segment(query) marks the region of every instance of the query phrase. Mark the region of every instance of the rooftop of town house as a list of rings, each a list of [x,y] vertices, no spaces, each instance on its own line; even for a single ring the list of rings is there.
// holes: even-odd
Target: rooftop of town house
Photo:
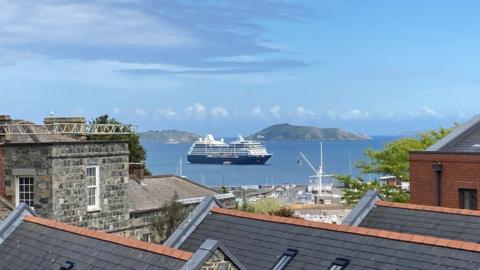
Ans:
[[[436,237],[480,243],[480,211],[476,210],[472,210],[421,205],[402,203],[386,202],[375,192],[372,191],[367,193],[357,205],[345,219],[343,224],[369,228]]]
[[[13,215],[9,223],[0,225],[9,225],[10,230],[4,241],[0,243],[0,269],[65,269],[60,267],[69,265],[73,268],[64,268],[67,269],[190,269],[199,269],[208,258],[218,249],[234,262],[237,261],[222,244],[212,240],[206,240],[196,252],[192,253],[160,245],[153,244],[131,239],[103,232],[90,230],[58,222],[37,217],[32,213],[25,215]],[[238,269],[244,269],[243,265],[237,262]],[[21,208],[16,211],[26,213]],[[14,222],[17,226],[11,226]]]
[[[462,124],[457,127],[449,134],[428,148],[426,151],[435,152],[450,152],[457,153],[461,152],[472,153],[480,153],[480,116],[478,115],[468,121]]]
[[[159,175],[157,176],[146,176],[145,178],[138,180],[131,180],[129,181],[127,194],[129,199],[130,207],[130,212],[142,212],[159,209],[174,196],[175,192],[178,194],[179,201],[185,204],[198,203],[206,196],[215,196],[220,199],[225,198],[233,198],[233,195],[229,193],[225,194],[220,194],[214,190],[199,184],[187,178],[174,175]]]
[[[476,243],[426,236],[351,226],[320,223],[293,218],[277,217],[244,212],[219,208],[214,203],[207,208],[193,213],[164,244],[190,251],[196,249],[204,239],[215,239],[224,244],[235,256],[242,263],[249,269],[270,269],[282,258],[287,250],[295,250],[296,254],[286,265],[285,269],[328,269],[337,259],[346,260],[350,263],[347,269],[365,268],[374,269],[401,269],[418,267],[428,269],[441,269],[451,267],[456,268],[477,269],[480,265],[480,245]]]

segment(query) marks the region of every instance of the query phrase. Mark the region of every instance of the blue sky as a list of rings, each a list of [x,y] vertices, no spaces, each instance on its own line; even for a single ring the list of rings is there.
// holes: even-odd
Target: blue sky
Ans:
[[[83,115],[90,119],[98,115],[107,113],[122,121],[137,124],[141,130],[174,128],[202,133],[213,132],[222,136],[251,133],[270,124],[283,122],[329,127],[338,127],[369,134],[396,134],[449,125],[453,122],[462,122],[476,114],[480,97],[480,36],[478,32],[480,3],[476,1],[376,1],[358,0],[278,1],[254,0],[230,1],[123,0],[73,1],[51,0],[26,1],[20,0],[0,0],[0,111],[15,117],[39,121],[52,111],[57,115]]]

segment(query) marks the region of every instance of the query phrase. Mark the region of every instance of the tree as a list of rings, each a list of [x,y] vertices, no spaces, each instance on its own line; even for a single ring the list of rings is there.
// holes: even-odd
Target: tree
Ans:
[[[159,216],[154,219],[151,225],[153,234],[153,241],[159,243],[168,238],[188,215],[188,208],[179,202],[178,201],[178,195],[176,191],[170,201],[166,202],[159,211]]]
[[[392,175],[403,181],[409,181],[409,164],[408,160],[410,151],[416,151],[425,150],[436,142],[450,133],[450,132],[459,125],[455,124],[449,128],[440,128],[437,130],[428,130],[430,131],[420,133],[418,137],[404,138],[395,141],[388,144],[381,150],[366,150],[364,154],[368,157],[368,161],[361,161],[357,163],[357,167],[365,174],[372,173],[377,173],[381,174]]]
[[[219,193],[224,194],[229,193],[229,189],[226,187],[225,186],[221,186],[219,190]]]
[[[106,140],[108,141],[113,140],[124,141],[128,141],[129,151],[130,152],[129,157],[129,161],[133,163],[144,163],[146,159],[146,151],[140,143],[140,139],[138,134],[133,133],[129,134],[118,134],[96,135],[89,135],[88,138],[90,140]],[[122,124],[114,118],[111,118],[106,114],[98,117],[89,122],[92,124]],[[150,173],[146,167],[145,170],[145,174],[150,176]]]
[[[363,197],[367,191],[372,190],[376,190],[381,195],[388,201],[396,202],[400,202],[404,203],[409,201],[409,193],[401,189],[401,188],[389,185],[382,185],[377,181],[366,181],[361,178],[354,178],[350,176],[337,176],[337,179],[343,183],[345,188],[342,191],[342,198],[347,204],[352,205],[356,204]]]

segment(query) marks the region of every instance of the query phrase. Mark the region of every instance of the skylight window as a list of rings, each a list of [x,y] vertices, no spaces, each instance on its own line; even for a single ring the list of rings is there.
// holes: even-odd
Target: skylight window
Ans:
[[[272,269],[273,270],[279,270],[284,269],[289,262],[296,256],[298,250],[287,248],[277,262]]]
[[[336,258],[332,263],[330,267],[327,269],[332,270],[345,270],[349,263],[349,260],[344,258]]]

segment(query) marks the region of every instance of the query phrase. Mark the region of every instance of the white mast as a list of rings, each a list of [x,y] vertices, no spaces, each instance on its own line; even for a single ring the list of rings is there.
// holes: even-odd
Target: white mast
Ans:
[[[324,173],[323,168],[323,141],[320,141],[320,164],[318,176],[318,191],[321,196],[322,193],[322,178]]]

